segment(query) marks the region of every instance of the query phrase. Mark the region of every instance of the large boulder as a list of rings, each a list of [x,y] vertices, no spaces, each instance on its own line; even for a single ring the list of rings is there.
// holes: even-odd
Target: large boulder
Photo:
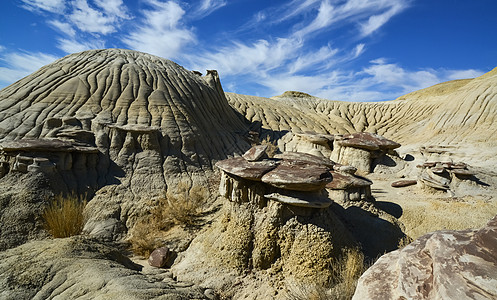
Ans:
[[[384,255],[360,277],[353,299],[359,300],[366,299],[484,299],[497,299],[497,215],[485,226],[478,230],[450,231],[439,231],[422,236],[404,248]]]

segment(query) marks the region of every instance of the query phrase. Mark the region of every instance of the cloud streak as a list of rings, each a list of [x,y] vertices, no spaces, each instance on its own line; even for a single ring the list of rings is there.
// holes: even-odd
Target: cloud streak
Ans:
[[[182,23],[182,19],[185,14],[185,10],[177,3],[172,1],[164,2],[153,0],[148,0],[148,5],[152,8],[142,11],[143,21],[135,29],[122,39],[122,42],[130,48],[164,57],[170,59],[176,58],[181,50],[187,45],[195,43],[196,38],[193,32]]]

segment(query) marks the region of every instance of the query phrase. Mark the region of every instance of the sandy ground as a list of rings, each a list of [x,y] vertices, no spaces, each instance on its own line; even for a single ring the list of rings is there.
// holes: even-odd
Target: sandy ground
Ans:
[[[415,159],[409,162],[400,163],[396,166],[387,168],[383,167],[377,168],[374,173],[367,176],[373,181],[372,193],[376,200],[379,207],[396,217],[405,225],[405,233],[414,239],[426,233],[438,230],[451,229],[460,230],[481,227],[497,214],[497,172],[493,168],[496,164],[494,159],[481,160],[476,154],[480,149],[474,148],[472,154],[466,149],[462,151],[457,151],[446,157],[441,157],[442,160],[459,161],[464,161],[470,164],[472,170],[478,172],[472,180],[457,180],[452,194],[424,187],[422,183],[407,187],[399,188],[390,187],[392,182],[402,179],[416,179],[420,171],[416,166],[430,159],[412,151],[410,151]]]

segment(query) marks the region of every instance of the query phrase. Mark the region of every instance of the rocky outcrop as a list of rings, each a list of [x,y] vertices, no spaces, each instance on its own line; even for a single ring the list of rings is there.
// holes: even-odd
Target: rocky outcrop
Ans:
[[[27,77],[0,91],[0,175],[4,176],[10,172],[56,172],[47,178],[62,190],[74,191],[94,196],[87,208],[89,220],[85,228],[87,232],[111,239],[122,237],[146,211],[148,199],[162,195],[169,185],[174,186],[181,176],[200,185],[205,185],[205,175],[212,173],[213,162],[244,152],[251,146],[243,139],[249,129],[227,102],[217,72],[210,71],[202,77],[170,61],[151,55],[129,50],[109,49],[87,51],[70,55],[44,67]]]
[[[419,177],[424,186],[440,190],[445,190],[452,193],[458,180],[467,180],[476,175],[476,172],[469,170],[467,164],[460,162],[461,163],[445,162],[426,162],[416,167],[422,169]]]
[[[384,255],[360,277],[353,299],[479,299],[497,299],[497,215],[485,226],[478,230],[452,231],[439,231],[425,235],[401,249]]]
[[[380,219],[378,210],[373,207],[366,210],[359,208],[365,204],[364,198],[353,194],[353,189],[369,188],[371,181],[345,173],[330,172],[330,167],[339,170],[344,167],[324,158],[302,153],[283,152],[272,159],[248,162],[242,157],[221,161],[216,164],[222,171],[220,193],[225,199],[220,218],[210,227],[201,232],[172,268],[175,275],[182,280],[192,281],[207,287],[227,290],[241,297],[247,291],[242,287],[236,287],[237,278],[246,278],[246,274],[253,274],[268,285],[258,295],[264,298],[274,298],[276,292],[294,281],[320,285],[328,281],[333,271],[329,267],[329,262],[339,254],[339,249],[359,244],[370,249],[367,254],[373,256],[395,246],[402,235],[399,225],[393,219]],[[344,194],[351,193],[346,199],[355,201],[357,206],[342,206],[329,198],[326,184],[333,184],[334,179],[341,180],[332,187]],[[268,161],[277,165],[255,175],[251,171],[254,165]],[[372,235],[364,226],[369,222],[378,223]],[[247,166],[249,170],[245,172],[241,166]],[[280,294],[276,298],[283,299],[284,295]],[[264,180],[269,175],[272,180]],[[354,169],[343,168],[350,172]]]
[[[117,248],[103,244],[93,239],[82,236],[62,239],[35,241],[23,245],[0,253],[0,299],[51,299],[55,298],[68,299],[99,299],[103,298],[114,299],[206,299],[202,289],[191,284],[180,283],[173,280],[170,273],[164,272],[151,272],[122,255]]]
[[[326,189],[327,189],[329,193],[329,197],[335,201],[342,203],[348,201],[367,201],[371,202],[374,201],[372,196],[370,187],[373,183],[368,179],[343,172],[338,172],[334,171],[336,172],[331,172],[332,177],[332,181],[326,185]]]
[[[347,135],[336,135],[333,146],[333,151],[331,159],[345,165],[350,165],[355,167],[362,172],[366,174],[372,172],[372,164],[374,159],[378,159],[390,152],[394,149],[400,147],[400,144],[376,134],[365,132],[359,132]]]

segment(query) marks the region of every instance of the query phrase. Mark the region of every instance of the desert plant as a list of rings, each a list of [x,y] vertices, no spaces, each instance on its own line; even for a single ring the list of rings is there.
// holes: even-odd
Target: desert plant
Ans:
[[[287,290],[287,299],[296,300],[312,299],[317,300],[326,299],[343,300],[347,300],[351,299],[355,291],[358,279],[367,268],[367,265],[364,261],[364,254],[358,249],[349,249],[347,248],[342,251],[342,255],[333,261],[330,266],[333,272],[333,274],[328,286],[299,282],[290,285]]]
[[[209,197],[209,193],[206,188],[194,185],[193,186],[189,183],[185,181],[181,181],[177,185],[175,189],[171,189],[161,197],[157,199],[155,204],[151,209],[149,214],[136,223],[133,229],[129,240],[131,247],[131,251],[136,254],[146,257],[155,249],[162,246],[161,235],[176,225],[183,226],[189,228],[197,224],[197,220],[204,213],[204,206]]]
[[[405,236],[400,239],[399,238],[398,245],[398,249],[401,249],[410,244],[413,240],[412,238],[411,238],[406,235],[407,236]]]
[[[203,213],[203,207],[209,196],[208,191],[204,188],[196,185],[192,186],[183,180],[176,187],[175,191],[168,191],[165,196],[159,199],[158,205],[152,212],[153,217],[158,221],[159,227],[166,227],[172,224],[177,225],[194,225],[196,220]]]
[[[83,211],[86,204],[86,199],[81,199],[74,193],[66,196],[60,195],[56,196],[45,209],[42,215],[45,229],[55,238],[61,238],[68,237],[80,234],[83,228],[85,220],[83,215]]]
[[[265,139],[261,140],[260,144],[263,145],[267,145],[266,153],[268,157],[272,158],[277,153],[278,149],[278,148],[275,141],[272,142],[269,135],[267,135]]]
[[[367,267],[364,260],[364,254],[359,249],[351,248],[343,251],[341,256],[332,263],[332,268],[334,272],[335,285],[331,290],[334,299],[351,299],[354,293],[359,277],[366,271]]]

